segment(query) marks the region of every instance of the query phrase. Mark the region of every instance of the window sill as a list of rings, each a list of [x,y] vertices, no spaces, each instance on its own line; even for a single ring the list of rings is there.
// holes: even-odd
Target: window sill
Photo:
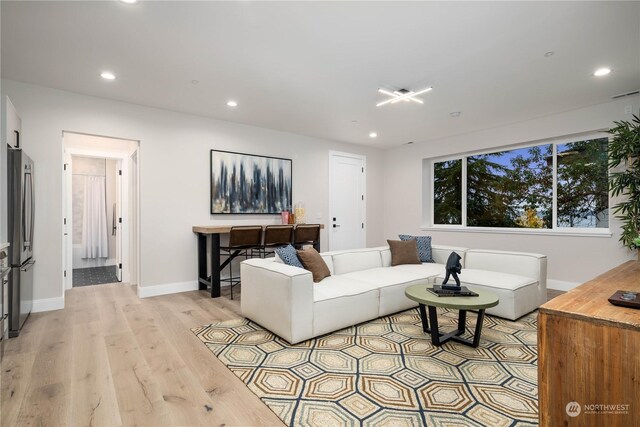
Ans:
[[[608,238],[612,237],[611,229],[594,229],[586,231],[580,230],[572,231],[574,230],[522,229],[505,229],[493,228],[473,227],[451,226],[427,226],[423,225],[420,230],[427,231],[458,232],[467,233],[479,233],[502,234],[528,235],[585,237]]]

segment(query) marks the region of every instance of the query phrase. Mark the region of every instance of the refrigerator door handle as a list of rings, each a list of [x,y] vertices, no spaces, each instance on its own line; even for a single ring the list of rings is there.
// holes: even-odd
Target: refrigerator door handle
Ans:
[[[23,265],[23,266],[20,270],[24,272],[28,271],[35,263],[36,262],[35,260],[31,260]]]
[[[33,241],[32,243],[34,231],[35,213],[34,215],[35,209],[35,200],[33,180],[33,174],[31,173],[29,174],[30,182],[31,207],[30,210],[31,214],[31,218],[29,242],[29,247],[32,252],[33,250]]]
[[[22,216],[21,220],[22,224],[22,229],[23,251],[29,247],[27,235],[26,212],[26,195],[27,191],[26,178],[23,188],[21,205],[22,203]],[[25,173],[24,177],[27,178],[27,174]]]
[[[34,214],[33,206],[34,202],[33,185],[33,178],[31,172],[25,172],[25,183],[23,193],[23,198],[22,202],[23,208],[22,218],[23,232],[23,249],[32,249],[33,224]],[[29,223],[27,227],[27,210],[26,212],[27,196],[29,199]],[[28,196],[27,193],[27,186],[28,188]]]

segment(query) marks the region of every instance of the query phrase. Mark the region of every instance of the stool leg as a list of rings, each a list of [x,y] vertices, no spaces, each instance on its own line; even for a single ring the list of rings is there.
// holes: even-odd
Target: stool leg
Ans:
[[[230,284],[231,300],[233,300],[233,284],[234,286],[233,279],[233,269],[232,262],[229,263],[230,271]]]

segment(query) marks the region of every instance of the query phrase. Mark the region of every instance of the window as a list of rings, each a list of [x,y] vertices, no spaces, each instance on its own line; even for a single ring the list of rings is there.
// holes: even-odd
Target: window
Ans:
[[[552,145],[546,145],[467,157],[467,226],[498,227],[550,228],[552,222],[552,188],[553,184],[552,161]]]
[[[609,228],[607,138],[598,138],[563,143],[545,144],[496,152],[476,154],[442,161],[433,161],[433,225],[456,225],[472,227],[521,228],[534,229],[585,228]]]
[[[595,139],[557,145],[557,201],[558,205],[557,226],[562,227],[591,228],[608,228],[609,224],[608,211],[608,174],[607,138]]]
[[[437,224],[462,224],[462,160],[450,160],[452,161],[439,162],[434,164],[434,222]]]

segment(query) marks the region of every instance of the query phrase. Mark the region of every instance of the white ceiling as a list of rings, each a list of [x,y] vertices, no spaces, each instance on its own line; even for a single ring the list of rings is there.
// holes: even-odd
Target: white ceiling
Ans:
[[[1,77],[81,93],[341,141],[388,147],[492,127],[607,101],[611,96],[640,88],[640,2],[427,2],[144,2],[131,6],[113,0],[100,2],[1,2]],[[375,107],[383,98],[377,88],[418,90],[431,85],[434,91],[421,95],[424,106],[413,102]],[[614,71],[606,78],[594,78],[591,73],[600,66],[610,66]],[[111,69],[119,78],[111,83],[100,79],[99,72]],[[225,106],[228,99],[239,101],[236,110]],[[449,117],[451,111],[463,111],[459,118]],[[380,135],[374,141],[367,136],[373,130]],[[555,51],[553,57],[543,57],[546,51]]]

